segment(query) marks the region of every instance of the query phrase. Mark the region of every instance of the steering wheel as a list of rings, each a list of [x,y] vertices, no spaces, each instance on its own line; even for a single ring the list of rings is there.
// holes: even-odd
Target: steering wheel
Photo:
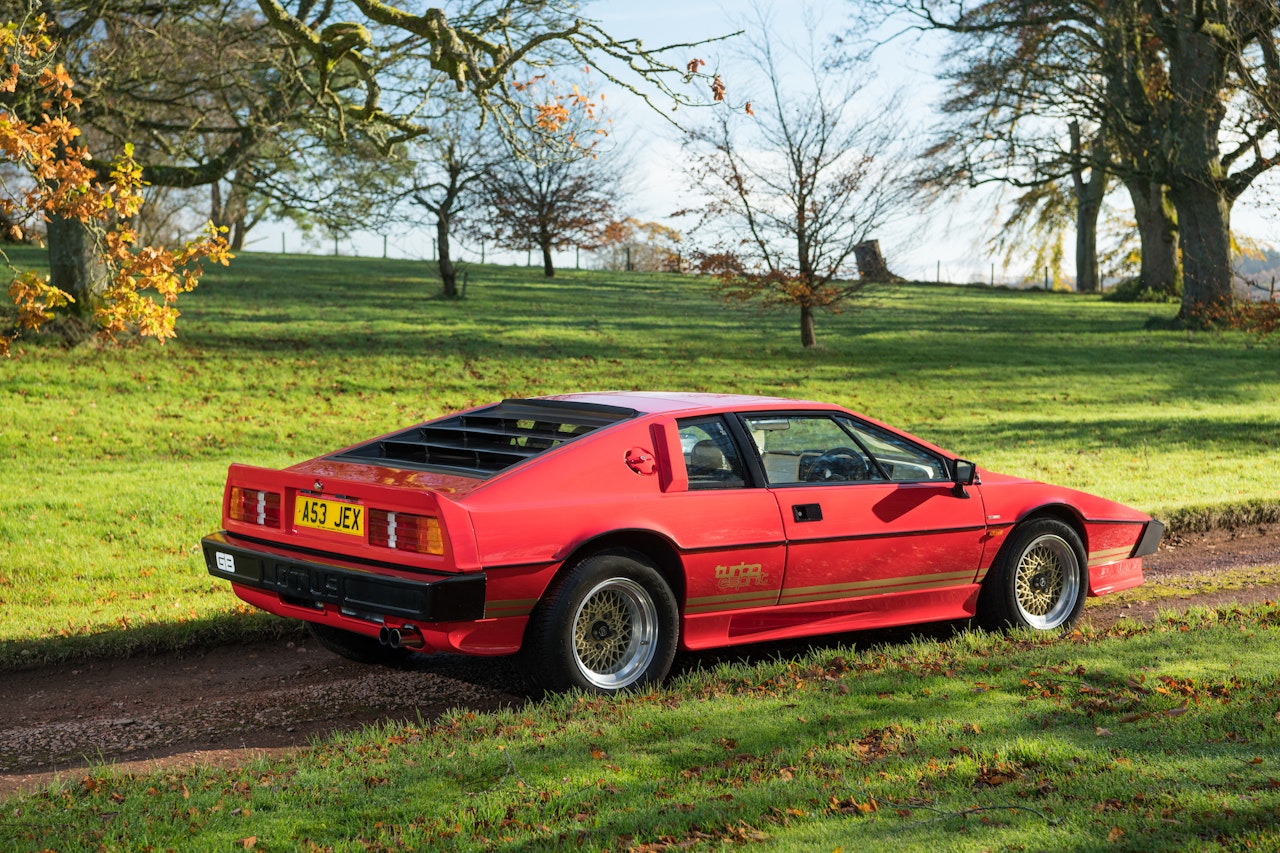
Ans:
[[[826,451],[814,461],[810,474],[819,481],[841,481],[866,480],[869,472],[866,461],[858,450],[847,447],[837,447]]]

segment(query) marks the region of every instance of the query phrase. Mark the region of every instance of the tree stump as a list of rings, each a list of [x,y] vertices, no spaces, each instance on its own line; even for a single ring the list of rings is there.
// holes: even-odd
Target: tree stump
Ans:
[[[863,280],[880,282],[903,281],[901,277],[892,273],[888,268],[881,251],[878,240],[867,240],[855,246],[854,251],[860,276]]]

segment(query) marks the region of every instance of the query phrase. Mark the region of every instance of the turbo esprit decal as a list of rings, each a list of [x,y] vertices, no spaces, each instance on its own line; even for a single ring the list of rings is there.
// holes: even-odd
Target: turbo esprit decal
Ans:
[[[762,564],[748,564],[744,562],[730,566],[718,565],[714,568],[717,588],[724,590],[735,590],[754,585],[763,587],[768,585],[769,579],[768,573],[763,571]]]

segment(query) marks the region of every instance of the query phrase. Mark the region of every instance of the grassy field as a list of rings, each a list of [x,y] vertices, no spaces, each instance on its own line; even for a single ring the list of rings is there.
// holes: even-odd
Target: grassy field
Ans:
[[[0,665],[108,648],[113,652],[281,629],[280,622],[239,612],[225,585],[206,576],[198,551],[198,537],[216,528],[225,467],[234,460],[276,467],[447,411],[508,396],[613,388],[665,388],[774,394],[839,402],[908,429],[996,470],[1050,480],[1122,500],[1189,527],[1224,515],[1275,512],[1280,500],[1280,348],[1247,336],[1164,330],[1168,306],[1110,304],[1076,295],[919,285],[883,289],[858,310],[819,319],[820,351],[801,350],[794,316],[724,308],[693,278],[568,270],[550,282],[526,268],[474,267],[462,302],[440,301],[428,265],[402,261],[248,254],[209,275],[184,301],[178,341],[115,351],[26,341],[0,367]],[[19,253],[16,258],[38,266],[41,255]]]
[[[768,393],[837,401],[909,429],[993,468],[1076,486],[1145,508],[1184,528],[1274,516],[1280,504],[1280,348],[1243,335],[1168,331],[1166,306],[1110,305],[1089,297],[941,286],[886,288],[859,310],[820,320],[821,351],[801,351],[793,317],[723,309],[687,277],[568,272],[551,283],[522,268],[472,268],[465,301],[439,301],[427,267],[405,262],[249,255],[214,273],[185,301],[179,341],[118,351],[27,342],[0,369],[0,667],[83,654],[119,653],[290,630],[282,620],[244,612],[202,568],[197,539],[216,527],[224,470],[232,460],[278,466],[449,410],[506,396],[608,388],[675,388]],[[39,794],[8,799],[0,813],[0,850],[229,850],[713,849],[748,842],[776,849],[1089,850],[1275,849],[1280,843],[1280,701],[1273,662],[1280,656],[1280,610],[1267,606],[1051,639],[964,634],[867,649],[824,645],[790,659],[704,660],[652,695],[610,699],[558,695],[519,710],[372,729],[321,743],[297,758],[226,771],[205,769],[130,778],[105,767]]]
[[[1154,626],[1121,625],[1107,633],[1054,638],[968,634],[863,650],[832,646],[790,659],[716,664],[686,672],[652,695],[608,698],[561,695],[515,711],[475,715],[461,710],[436,721],[369,729],[316,745],[295,758],[229,770],[199,769],[133,777],[103,769],[41,793],[8,799],[0,816],[0,850],[370,851],[445,850],[715,850],[747,844],[772,850],[1093,851],[1275,850],[1280,844],[1280,717],[1274,662],[1280,655],[1280,609],[1200,614]]]

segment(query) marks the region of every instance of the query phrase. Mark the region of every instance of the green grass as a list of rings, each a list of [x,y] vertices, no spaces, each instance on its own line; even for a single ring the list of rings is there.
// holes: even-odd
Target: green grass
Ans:
[[[183,299],[178,341],[116,351],[89,345],[67,350],[41,340],[26,340],[0,368],[0,666],[75,654],[112,653],[283,629],[279,623],[238,609],[225,585],[207,576],[198,553],[198,537],[216,528],[225,469],[233,460],[278,467],[430,416],[507,396],[616,388],[665,388],[774,394],[838,402],[911,430],[995,470],[1045,479],[1121,500],[1190,527],[1209,519],[1274,517],[1280,502],[1280,349],[1242,334],[1195,334],[1164,329],[1168,306],[1106,304],[1092,297],[943,286],[905,286],[881,290],[859,310],[819,319],[820,351],[801,350],[794,316],[725,309],[694,279],[677,276],[566,271],[551,282],[525,268],[473,267],[465,301],[441,301],[428,264],[349,258],[243,255]],[[14,258],[38,265],[41,256],[17,251]]]
[[[1280,609],[1202,613],[1152,626],[1123,624],[1108,632],[1056,638],[971,634],[865,649],[822,646],[794,659],[714,664],[684,673],[658,693],[612,698],[560,695],[517,711],[480,714],[458,711],[431,723],[377,727],[321,743],[293,758],[228,770],[200,769],[132,776],[103,768],[36,794],[10,798],[0,814],[0,850],[223,850],[712,850],[747,842],[778,850],[935,850],[939,851],[1275,849],[1280,842],[1280,707],[1273,664],[1280,654]]]
[[[1280,586],[1280,565],[1227,569],[1216,569],[1211,572],[1148,576],[1145,583],[1140,586],[1101,598],[1088,599],[1086,605],[1106,606],[1167,601],[1171,599],[1185,599],[1259,587]]]

